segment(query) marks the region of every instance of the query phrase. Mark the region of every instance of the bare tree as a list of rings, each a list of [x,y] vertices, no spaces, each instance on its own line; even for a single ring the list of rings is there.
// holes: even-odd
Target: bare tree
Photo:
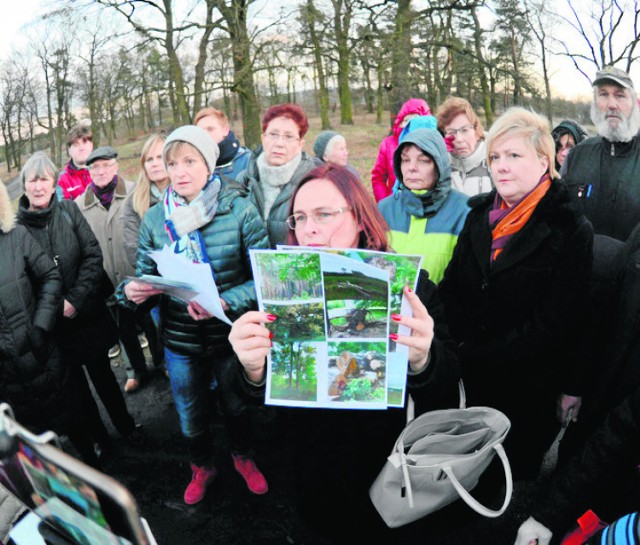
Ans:
[[[569,32],[565,34],[565,40],[559,41],[562,54],[570,59],[578,71],[590,82],[592,73],[603,66],[623,63],[623,68],[628,72],[632,65],[638,59],[636,48],[640,39],[640,0],[597,0],[589,4],[591,10],[585,10],[582,6],[578,6],[576,0],[565,0],[568,13],[559,15],[561,21],[567,24]]]

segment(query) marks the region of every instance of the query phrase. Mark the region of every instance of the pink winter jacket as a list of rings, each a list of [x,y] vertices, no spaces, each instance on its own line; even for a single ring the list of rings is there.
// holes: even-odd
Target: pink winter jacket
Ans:
[[[393,127],[393,134],[384,138],[380,144],[379,153],[371,174],[371,182],[374,195],[377,202],[390,195],[396,179],[393,166],[393,155],[398,145],[398,139],[402,129],[400,126],[405,116],[412,114],[421,115],[430,115],[431,111],[426,101],[422,99],[411,98],[403,104],[395,119]]]

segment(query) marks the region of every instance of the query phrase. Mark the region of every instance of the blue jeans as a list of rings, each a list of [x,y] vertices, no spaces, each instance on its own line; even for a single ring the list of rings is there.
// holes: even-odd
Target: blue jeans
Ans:
[[[189,442],[191,460],[198,465],[203,465],[211,455],[210,427],[211,421],[210,399],[209,392],[214,389],[219,390],[220,399],[225,418],[225,423],[232,451],[239,454],[249,454],[251,447],[250,414],[242,398],[229,386],[228,371],[235,362],[235,356],[232,354],[214,359],[210,356],[200,357],[178,353],[165,346],[165,358],[173,396],[180,423],[182,433]]]

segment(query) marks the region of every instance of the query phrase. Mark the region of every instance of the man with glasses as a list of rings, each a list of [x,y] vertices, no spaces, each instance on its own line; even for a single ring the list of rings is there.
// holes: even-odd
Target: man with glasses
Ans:
[[[299,106],[294,104],[280,104],[269,108],[265,113],[262,120],[262,145],[253,152],[246,170],[238,176],[237,181],[247,186],[252,200],[266,224],[270,245],[275,248],[277,244],[286,242],[288,228],[286,221],[290,197],[301,178],[315,166],[314,160],[303,151],[305,143],[304,138],[309,126],[307,116]]]
[[[134,184],[121,178],[118,173],[117,151],[108,145],[92,151],[87,160],[87,165],[91,174],[92,181],[83,194],[77,198],[76,202],[90,225],[100,245],[103,255],[103,267],[106,273],[104,294],[110,298],[113,291],[126,277],[135,275],[135,271],[128,258],[125,247],[123,214],[125,198],[134,189]],[[135,313],[125,307],[111,305],[117,321],[120,340],[125,349],[126,357],[124,363],[128,378],[124,388],[127,393],[136,391],[147,374],[146,360],[138,338],[138,330]]]

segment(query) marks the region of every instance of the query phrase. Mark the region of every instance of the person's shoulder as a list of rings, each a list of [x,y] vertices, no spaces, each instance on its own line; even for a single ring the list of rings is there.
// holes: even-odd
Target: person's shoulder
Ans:
[[[595,135],[586,139],[581,142],[571,150],[571,154],[574,154],[574,157],[581,154],[587,153],[591,153],[594,147],[602,146],[604,143],[603,137],[599,135]]]
[[[469,204],[470,197],[467,195],[455,189],[451,189],[448,196],[447,200],[451,203],[464,208],[469,208]]]
[[[380,211],[384,214],[389,211],[394,209],[400,204],[404,191],[397,191],[380,200],[377,204]]]
[[[491,192],[478,194],[468,198],[467,204],[472,211],[484,210],[486,207],[490,206],[494,199],[496,192],[494,188]]]

